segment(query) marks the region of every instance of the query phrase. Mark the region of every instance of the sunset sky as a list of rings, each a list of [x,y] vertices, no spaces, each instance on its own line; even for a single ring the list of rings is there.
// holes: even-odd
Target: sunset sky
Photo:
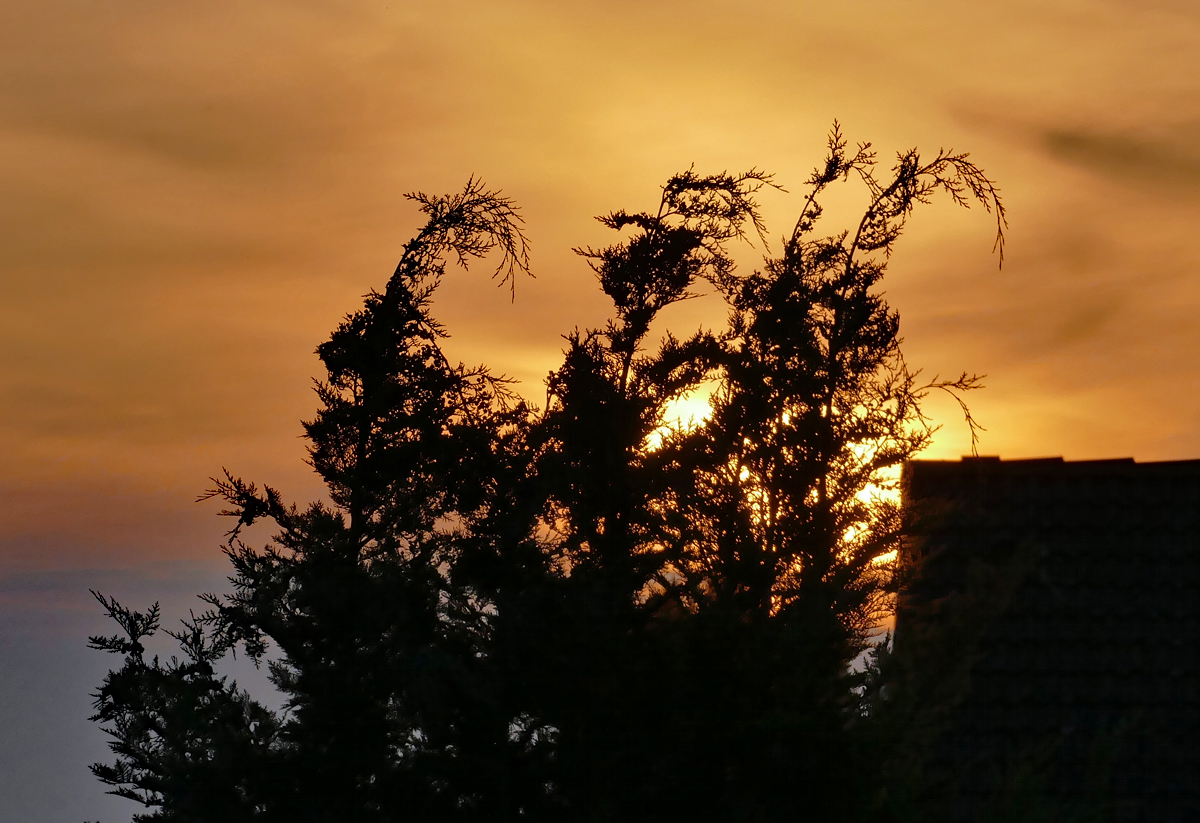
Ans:
[[[851,141],[872,141],[885,164],[897,149],[964,150],[999,183],[1011,220],[1005,265],[998,270],[989,215],[939,203],[916,212],[884,283],[901,316],[909,361],[933,373],[985,372],[987,388],[969,399],[984,432],[981,453],[1020,456],[1200,458],[1200,245],[1200,6],[1188,0],[1131,0],[754,2],[481,2],[297,2],[10,0],[0,6],[0,613],[0,656],[52,624],[73,650],[93,624],[88,585],[145,595],[211,577],[225,525],[194,498],[223,466],[305,501],[321,493],[303,459],[300,422],[314,412],[315,347],[370,288],[382,286],[420,217],[403,193],[457,191],[472,173],[519,202],[533,246],[534,279],[518,283],[515,301],[488,281],[486,264],[451,274],[437,300],[451,356],[520,378],[522,393],[538,403],[567,331],[603,322],[606,306],[585,263],[570,248],[614,240],[592,217],[614,208],[653,208],[664,178],[693,164],[700,173],[765,168],[791,193],[763,193],[772,241],[789,229],[834,118]],[[957,457],[970,447],[953,401],[938,398],[928,407],[945,426],[927,457]],[[723,318],[715,300],[676,306],[667,323],[686,332]],[[863,198],[850,185],[833,200],[824,228],[833,233]],[[43,682],[10,666],[3,695]],[[100,791],[72,764],[70,798]],[[764,249],[742,246],[737,259],[752,268]]]

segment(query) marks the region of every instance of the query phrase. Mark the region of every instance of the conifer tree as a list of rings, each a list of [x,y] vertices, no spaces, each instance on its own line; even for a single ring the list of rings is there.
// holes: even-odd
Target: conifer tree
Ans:
[[[885,557],[901,534],[898,508],[872,491],[887,487],[893,470],[927,444],[932,430],[919,405],[930,390],[969,391],[979,378],[922,382],[901,356],[898,318],[878,289],[888,256],[914,208],[940,190],[962,205],[978,200],[1005,224],[997,190],[965,154],[904,152],[884,180],[866,143],[850,152],[835,123],[825,163],[811,176],[799,219],[777,255],[749,275],[735,270],[728,245],[767,237],[755,198],[773,179],[758,171],[703,176],[691,169],[667,180],[655,211],[611,213],[599,219],[627,237],[609,247],[580,249],[614,308],[606,326],[568,333],[563,364],[548,377],[546,408],[529,406],[502,377],[446,361],[429,302],[449,259],[463,263],[493,251],[503,285],[528,269],[527,248],[513,203],[473,180],[457,196],[414,196],[428,219],[389,280],[317,350],[328,374],[316,387],[321,409],[305,426],[311,464],[327,483],[331,505],[286,506],[277,492],[225,475],[208,494],[228,502],[233,593],[205,598],[211,608],[177,634],[188,660],[145,664],[140,639],[157,628],[157,611],[142,615],[102,599],[127,636],[92,640],[127,659],[97,694],[97,719],[108,724],[118,762],[94,767],[99,779],[156,810],[144,820],[623,820],[689,816],[758,821],[799,814],[845,820],[867,807],[863,775],[880,755],[864,747],[863,681],[848,664],[867,647],[895,582]],[[275,715],[214,673],[213,663],[234,648],[267,665],[287,708]],[[870,203],[855,230],[817,236],[821,194],[853,176],[866,184]],[[679,338],[654,326],[665,307],[703,293],[727,305],[729,324]],[[668,420],[673,401],[710,390],[712,415],[693,427]],[[263,549],[242,543],[242,528],[262,519],[276,523],[277,537]]]

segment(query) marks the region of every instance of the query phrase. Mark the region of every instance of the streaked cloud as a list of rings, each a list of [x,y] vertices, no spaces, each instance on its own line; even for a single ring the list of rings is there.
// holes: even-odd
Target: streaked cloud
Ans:
[[[513,304],[478,272],[452,274],[438,298],[453,356],[516,376],[535,403],[569,328],[602,323],[605,306],[585,265],[569,249],[610,240],[592,216],[614,208],[650,206],[664,177],[694,162],[701,171],[763,166],[795,193],[819,157],[827,126],[837,116],[852,140],[872,139],[882,156],[913,145],[965,149],[1003,186],[1012,221],[1007,263],[997,272],[987,217],[938,205],[917,214],[893,264],[889,295],[901,310],[911,358],[932,372],[987,371],[989,388],[974,400],[991,451],[1019,455],[1188,457],[1200,455],[1197,254],[1190,242],[1200,210],[1200,10],[1184,2],[1014,2],[1000,7],[938,0],[825,4],[776,0],[738,7],[714,2],[412,2],[80,2],[6,3],[0,14],[0,393],[1,569],[118,565],[146,559],[211,557],[224,526],[190,500],[223,465],[303,498],[321,493],[302,460],[299,420],[312,414],[313,349],[368,289],[382,283],[418,219],[404,191],[449,192],[475,173],[521,202],[534,245],[536,280],[522,282]],[[703,300],[676,308],[670,320],[683,330],[722,321],[721,306]],[[952,407],[932,403],[947,425],[934,450],[949,457],[967,448]],[[764,196],[764,208],[776,237],[794,218],[797,196]],[[848,190],[830,202],[829,229],[861,204]],[[762,249],[738,249],[742,265],[756,265]]]
[[[1055,129],[1044,134],[1045,147],[1051,156],[1119,182],[1146,188],[1161,194],[1179,194],[1194,195],[1200,192],[1200,124],[1190,124],[1189,128],[1175,130],[1175,139],[1151,139],[1131,135],[1090,132],[1083,130]]]

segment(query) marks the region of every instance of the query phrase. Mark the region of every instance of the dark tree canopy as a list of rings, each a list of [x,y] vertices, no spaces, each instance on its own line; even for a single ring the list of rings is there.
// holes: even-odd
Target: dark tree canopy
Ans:
[[[327,484],[330,504],[287,505],[276,491],[226,474],[205,497],[220,497],[236,522],[225,551],[233,567],[232,594],[203,596],[209,609],[174,633],[183,658],[147,661],[140,640],[158,630],[158,606],[143,615],[97,595],[123,633],[91,644],[125,658],[96,694],[97,718],[111,735],[116,762],[93,770],[116,793],[145,804],[144,821],[629,820],[633,819],[844,820],[874,813],[885,737],[877,732],[874,673],[849,665],[869,647],[897,583],[887,557],[902,533],[902,517],[886,492],[900,464],[926,446],[933,431],[920,406],[930,390],[968,391],[979,378],[923,382],[902,358],[898,316],[878,288],[889,256],[913,209],[940,191],[965,207],[976,201],[994,213],[1000,242],[1005,216],[996,188],[964,154],[905,152],[882,174],[867,143],[850,150],[835,124],[825,162],[811,175],[799,218],[776,255],[750,274],[736,271],[728,246],[767,236],[755,197],[774,181],[762,171],[704,176],[691,169],[666,181],[655,210],[600,217],[621,239],[601,249],[580,249],[614,308],[604,327],[568,332],[562,365],[548,376],[545,408],[530,406],[501,376],[446,360],[430,300],[448,265],[499,254],[496,276],[511,289],[528,267],[528,248],[514,203],[475,180],[451,197],[413,196],[428,219],[389,279],[317,349],[327,375],[316,386],[320,409],[305,426],[311,464]],[[665,307],[703,293],[727,306],[728,324],[682,337],[650,331]],[[286,708],[274,713],[215,671],[214,663],[236,649],[267,666]],[[870,202],[857,226],[825,237],[817,233],[824,190],[853,177],[866,185]],[[711,392],[711,416],[696,426],[671,421],[671,404],[696,392]],[[269,519],[278,532],[266,547],[243,543],[242,528]]]

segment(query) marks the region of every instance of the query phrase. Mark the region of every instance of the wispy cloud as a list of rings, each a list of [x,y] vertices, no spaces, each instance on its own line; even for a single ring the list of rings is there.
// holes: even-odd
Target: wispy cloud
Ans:
[[[998,273],[982,215],[935,206],[918,214],[895,260],[889,294],[901,309],[913,362],[935,371],[987,371],[991,387],[976,400],[993,448],[1006,452],[1185,457],[1200,451],[1200,434],[1186,409],[1196,407],[1196,254],[1189,245],[1200,203],[1199,13],[1189,3],[1018,3],[999,8],[931,0],[917,4],[767,2],[738,8],[711,1],[645,4],[524,0],[501,6],[471,0],[386,5],[336,2],[80,4],[45,0],[4,4],[0,14],[0,342],[0,468],[8,492],[0,506],[0,568],[102,563],[103,558],[211,557],[222,527],[190,499],[221,466],[286,487],[302,499],[320,494],[303,462],[298,421],[312,413],[313,348],[368,289],[382,283],[418,217],[402,195],[410,189],[453,190],[474,172],[519,200],[529,221],[538,276],[509,304],[480,275],[448,277],[437,305],[451,332],[449,354],[519,377],[534,402],[570,326],[602,323],[605,303],[572,248],[609,239],[591,217],[613,208],[648,206],[665,176],[694,162],[702,169],[766,167],[795,193],[819,156],[825,129],[838,116],[852,139],[874,140],[883,160],[911,145],[967,149],[1002,185],[1012,220],[1008,260]],[[684,329],[723,321],[718,304],[699,300],[673,314]],[[796,196],[772,195],[763,202],[775,235],[795,217]],[[861,202],[847,192],[830,203],[830,229]],[[738,249],[739,260],[754,266],[762,250]],[[1149,426],[1134,397],[1157,409]],[[938,448],[957,449],[952,425]]]

